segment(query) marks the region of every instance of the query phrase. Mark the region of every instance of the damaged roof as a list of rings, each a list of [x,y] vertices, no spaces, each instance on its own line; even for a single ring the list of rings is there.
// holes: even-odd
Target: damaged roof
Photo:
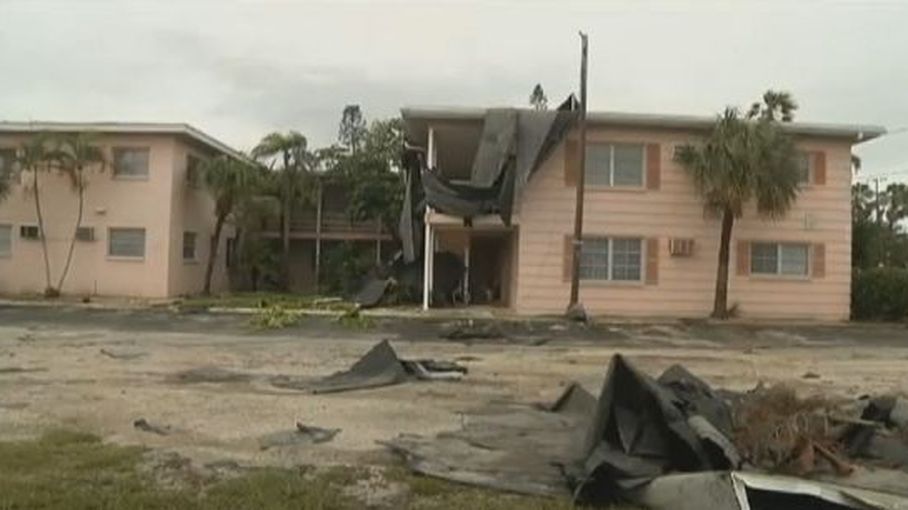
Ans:
[[[590,124],[604,126],[655,128],[668,128],[690,130],[706,130],[714,124],[716,117],[672,114],[657,114],[602,111],[592,111],[587,113],[587,119]],[[469,107],[413,106],[401,108],[401,113],[406,125],[406,135],[415,139],[424,138],[428,123],[433,122],[481,122],[489,109]],[[800,122],[783,124],[795,134],[821,137],[846,138],[858,143],[874,139],[886,133],[886,128],[876,125]]]

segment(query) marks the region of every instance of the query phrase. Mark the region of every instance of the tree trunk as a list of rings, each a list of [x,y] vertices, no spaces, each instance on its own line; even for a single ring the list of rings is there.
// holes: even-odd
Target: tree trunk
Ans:
[[[728,318],[728,307],[727,298],[731,236],[734,223],[734,215],[731,210],[726,209],[723,213],[721,231],[717,270],[714,308],[711,317],[719,319],[724,319]]]
[[[289,291],[291,287],[290,274],[290,228],[292,205],[292,199],[289,193],[285,198],[282,229],[282,269],[283,283],[285,290]]]
[[[83,218],[84,202],[84,189],[82,172],[79,168],[77,177],[78,195],[78,210],[72,237],[69,247],[66,260],[57,285],[57,290],[62,292],[62,288],[69,271],[75,247],[78,230],[81,226],[81,222]]]
[[[42,244],[42,248],[45,270],[46,287],[44,292],[46,297],[55,297],[57,293],[51,285],[51,274],[48,250],[42,210],[41,208],[39,188],[39,170],[37,168],[33,169],[34,177],[34,198],[39,231],[40,240]]]
[[[227,216],[219,215],[216,220],[216,224],[214,234],[211,238],[210,245],[209,256],[206,269],[203,293],[205,296],[210,295],[211,289],[211,282],[213,274],[213,269],[217,258],[220,239],[224,222]]]

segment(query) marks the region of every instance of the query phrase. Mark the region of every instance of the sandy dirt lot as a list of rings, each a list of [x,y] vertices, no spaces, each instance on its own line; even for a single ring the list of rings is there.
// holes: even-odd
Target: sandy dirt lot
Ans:
[[[597,394],[609,357],[619,352],[653,375],[679,362],[717,387],[745,390],[761,382],[788,382],[805,393],[820,392],[846,397],[885,392],[908,393],[908,330],[903,327],[861,326],[837,327],[721,326],[673,324],[606,325],[584,331],[541,323],[509,341],[489,340],[468,344],[438,339],[438,324],[417,328],[388,319],[368,330],[351,330],[322,321],[272,333],[249,330],[244,318],[208,315],[176,315],[163,312],[89,312],[82,310],[0,309],[0,439],[33,437],[48,427],[70,427],[94,432],[109,441],[177,452],[202,464],[230,460],[242,465],[355,464],[382,463],[389,456],[377,442],[404,433],[432,434],[462,427],[464,412],[496,400],[524,402],[549,401],[570,381],[578,381]],[[339,394],[315,395],[273,387],[268,380],[275,375],[320,376],[346,368],[375,343],[388,337],[402,357],[458,360],[469,368],[469,375],[461,382],[415,383]],[[259,440],[265,435],[294,428],[296,422],[343,430],[332,442],[261,450]],[[244,381],[186,384],[175,379],[177,372],[201,367],[218,367],[248,376]],[[166,437],[135,429],[132,423],[140,418],[172,428]]]

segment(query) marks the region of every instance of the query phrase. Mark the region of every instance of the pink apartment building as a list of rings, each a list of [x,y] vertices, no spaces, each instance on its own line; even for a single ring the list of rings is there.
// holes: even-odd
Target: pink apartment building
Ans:
[[[676,146],[694,141],[712,125],[714,118],[593,112],[589,114],[583,255],[581,259],[581,300],[589,313],[646,316],[704,317],[711,312],[714,294],[720,221],[704,214],[703,205],[684,169],[672,160]],[[728,304],[737,304],[740,317],[844,320],[849,317],[851,269],[851,146],[884,134],[884,129],[874,126],[793,123],[789,127],[801,152],[803,180],[799,199],[784,219],[776,221],[761,220],[752,209],[734,226]],[[448,251],[464,259],[472,300],[505,307],[522,314],[562,314],[568,304],[571,252],[577,170],[577,132],[568,131],[533,171],[514,203],[510,226],[497,215],[476,216],[469,220],[431,209],[423,237],[429,253],[424,269],[428,291],[439,279],[432,259]],[[470,182],[470,165],[480,145],[489,110],[464,108],[404,108],[402,112],[409,143],[425,148],[427,163],[451,183]],[[435,305],[426,297],[424,306]]]
[[[184,124],[99,123],[20,123],[0,122],[0,165],[9,162],[19,144],[37,132],[65,133],[88,132],[95,134],[108,162],[105,167],[88,170],[84,215],[69,275],[61,291],[65,294],[164,298],[201,292],[214,221],[213,202],[195,170],[202,159],[222,154],[242,158],[241,154],[197,129]],[[66,176],[49,173],[40,175],[40,188],[46,232],[39,232],[32,192],[33,178],[29,173],[21,173],[8,197],[0,203],[0,294],[42,293],[46,285],[40,235],[47,239],[53,285],[63,268],[76,217],[77,195]],[[226,247],[227,232],[222,238],[213,281],[213,290],[227,290]]]

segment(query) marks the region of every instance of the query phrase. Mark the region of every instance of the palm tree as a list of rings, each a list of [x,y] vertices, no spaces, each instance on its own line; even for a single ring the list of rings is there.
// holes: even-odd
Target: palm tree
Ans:
[[[679,147],[674,158],[686,169],[703,200],[706,211],[721,216],[721,227],[714,306],[712,314],[713,318],[728,318],[727,297],[730,243],[735,220],[743,215],[744,208],[751,200],[755,201],[758,214],[765,218],[783,217],[795,200],[798,192],[798,174],[793,141],[775,119],[790,120],[796,106],[788,94],[770,92],[764,96],[764,103],[755,105],[744,119],[735,108],[728,108],[719,116],[707,137],[698,145],[687,144]]]
[[[281,201],[282,211],[282,229],[281,233],[282,247],[282,274],[285,288],[290,289],[290,225],[293,209],[296,202],[304,197],[304,193],[310,183],[311,171],[313,167],[313,157],[309,151],[306,137],[297,131],[290,131],[286,133],[275,132],[266,135],[252,151],[252,156],[262,161],[278,162],[282,165],[277,169],[279,186],[278,193]]]
[[[39,133],[21,143],[16,158],[16,163],[22,171],[31,172],[33,176],[32,189],[45,269],[45,296],[54,297],[58,295],[58,291],[51,286],[51,271],[42,209],[40,197],[40,186],[39,177],[41,173],[50,169],[51,165],[50,151],[48,147],[49,135],[45,133]]]
[[[201,167],[204,177],[204,181],[214,200],[216,221],[214,233],[210,242],[209,258],[207,264],[203,292],[206,295],[210,294],[212,277],[214,265],[218,255],[218,249],[224,225],[228,217],[236,213],[239,208],[255,194],[258,186],[258,174],[255,168],[251,165],[225,155],[204,162]]]
[[[55,291],[61,291],[70,268],[78,233],[84,214],[84,194],[87,183],[85,171],[94,168],[102,170],[106,163],[106,159],[103,150],[95,143],[96,137],[89,134],[78,133],[62,137],[59,141],[57,149],[50,154],[51,158],[55,160],[60,171],[69,177],[72,185],[78,196],[78,210],[64,266]]]

